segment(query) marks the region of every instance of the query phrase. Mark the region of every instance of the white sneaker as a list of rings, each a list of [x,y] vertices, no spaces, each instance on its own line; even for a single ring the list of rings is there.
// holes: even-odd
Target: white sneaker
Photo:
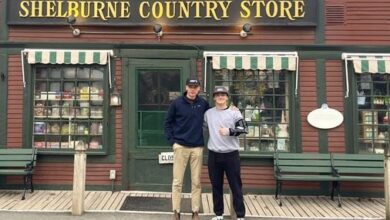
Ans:
[[[243,218],[237,218],[237,220],[246,220]]]
[[[224,219],[223,216],[217,216],[215,217],[214,217],[210,220],[223,220]]]

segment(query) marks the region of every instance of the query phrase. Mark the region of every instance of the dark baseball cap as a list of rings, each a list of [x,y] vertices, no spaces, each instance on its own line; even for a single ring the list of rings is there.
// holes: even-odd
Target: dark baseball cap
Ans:
[[[194,78],[190,78],[186,80],[186,85],[189,86],[200,86],[200,81],[198,79]]]
[[[229,96],[229,93],[227,87],[223,86],[215,86],[215,88],[213,92],[213,96],[216,94],[220,93],[227,94],[225,95]]]

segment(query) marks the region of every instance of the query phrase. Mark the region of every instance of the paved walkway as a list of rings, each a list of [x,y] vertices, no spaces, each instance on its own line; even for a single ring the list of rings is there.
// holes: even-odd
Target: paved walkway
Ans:
[[[380,199],[376,198],[372,199],[342,198],[343,207],[339,208],[336,201],[331,201],[328,197],[318,196],[287,196],[283,197],[283,205],[281,208],[275,199],[270,195],[244,195],[247,212],[247,216],[251,219],[271,219],[280,218],[284,219],[288,218],[307,219],[384,219],[385,213],[384,199]],[[34,212],[50,212],[65,213],[64,220],[71,210],[72,191],[58,191],[38,190],[33,193],[26,193],[26,200],[21,200],[21,191],[2,190],[0,193],[0,217],[5,213],[9,215],[13,213]],[[168,193],[125,191],[120,192],[100,191],[86,191],[85,207],[88,214],[84,217],[94,216],[96,212],[107,212],[114,213],[120,220],[123,213],[131,213],[135,215],[145,214],[142,219],[170,219],[170,212],[162,213],[131,211],[120,211],[121,206],[127,196],[144,197],[161,197],[170,198],[172,194]],[[212,216],[212,196],[208,193],[203,193],[202,198],[203,210],[202,219],[209,219],[208,216]],[[225,195],[225,215],[229,216],[230,204],[229,195]],[[190,197],[187,193],[183,197]],[[29,215],[31,220],[33,215]]]

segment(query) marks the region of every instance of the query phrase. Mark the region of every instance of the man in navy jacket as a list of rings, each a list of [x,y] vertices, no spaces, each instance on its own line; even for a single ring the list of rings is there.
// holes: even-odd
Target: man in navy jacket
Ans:
[[[198,96],[200,89],[200,82],[196,79],[188,79],[186,82],[186,90],[183,95],[174,100],[171,104],[168,111],[164,126],[165,130],[165,134],[168,140],[173,147],[174,155],[172,193],[172,209],[174,213],[174,220],[180,220],[180,212],[181,196],[184,173],[188,162],[190,163],[191,173],[191,189],[192,219],[199,220],[198,214],[201,203],[201,180],[200,180],[203,156],[203,148],[204,144],[203,131],[203,120],[205,111],[209,109],[209,105],[207,101]]]

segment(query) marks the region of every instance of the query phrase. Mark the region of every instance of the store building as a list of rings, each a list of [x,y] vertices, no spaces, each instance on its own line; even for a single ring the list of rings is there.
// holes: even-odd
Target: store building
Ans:
[[[374,0],[368,4],[359,0],[280,0],[204,1],[200,0],[178,1],[119,0],[63,1],[26,0],[22,1],[0,0],[0,93],[0,148],[39,148],[39,156],[34,181],[38,188],[49,189],[72,188],[74,144],[84,143],[88,146],[87,189],[110,189],[113,182],[116,190],[145,190],[170,191],[172,167],[168,162],[171,149],[163,135],[163,123],[168,104],[184,91],[184,81],[190,76],[197,76],[202,82],[202,95],[211,102],[210,91],[216,84],[229,87],[232,103],[241,110],[249,126],[249,133],[241,138],[242,175],[245,191],[271,193],[276,189],[273,174],[273,154],[276,150],[290,152],[344,152],[358,154],[383,153],[383,149],[390,144],[390,26],[388,20],[390,1]],[[344,118],[342,125],[329,129],[321,129],[311,126],[307,120],[307,115],[325,103],[343,114]],[[327,184],[311,183],[286,185],[286,190],[308,194],[322,194],[328,190]],[[370,193],[382,195],[383,184],[371,183],[364,184],[364,190],[357,184],[351,184],[347,193],[355,194]],[[21,183],[17,177],[0,178],[0,186],[11,187]],[[209,187],[206,164],[202,176],[205,189]],[[110,169],[116,171],[115,181],[109,178]],[[188,177],[184,188],[190,188]]]

